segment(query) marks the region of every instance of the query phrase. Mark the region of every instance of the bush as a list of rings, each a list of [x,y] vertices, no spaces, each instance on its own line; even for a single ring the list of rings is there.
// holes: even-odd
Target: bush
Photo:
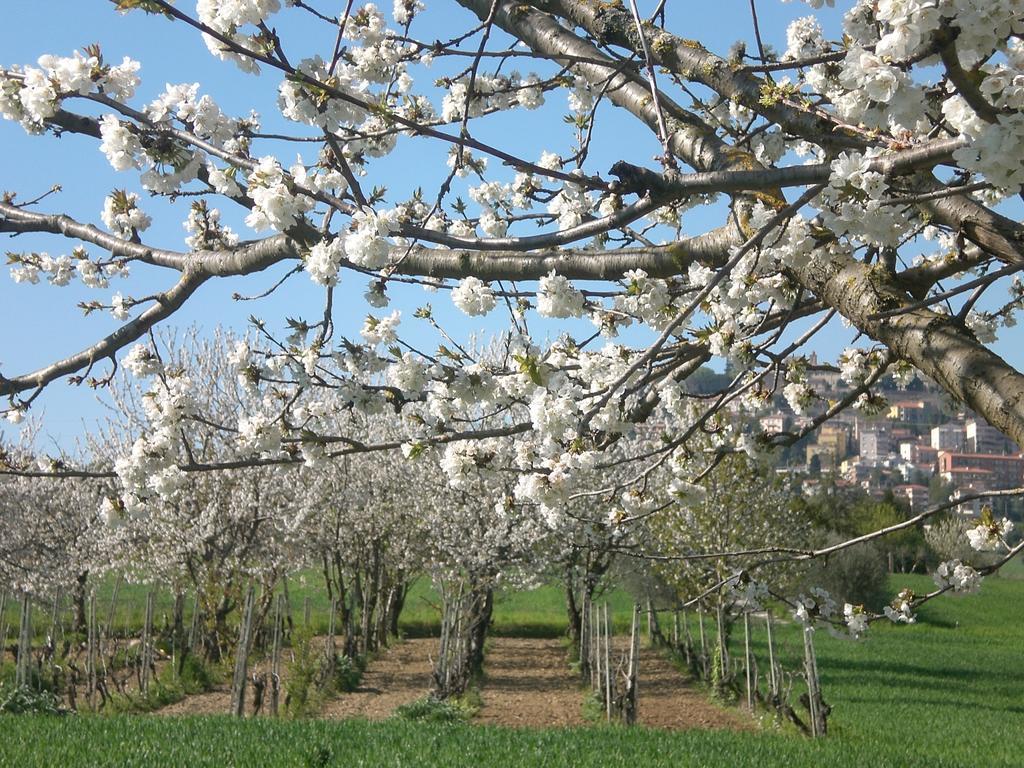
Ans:
[[[399,718],[413,721],[435,723],[450,723],[461,722],[469,719],[471,712],[456,699],[439,699],[433,696],[428,696],[395,708],[395,716]]]
[[[878,610],[888,601],[886,556],[873,542],[865,542],[845,549],[811,563],[805,582],[807,588],[815,586],[823,588],[841,605],[843,601],[866,606],[870,609]],[[834,534],[824,543],[828,546],[843,541],[842,537]]]
[[[59,704],[57,697],[49,691],[45,690],[36,691],[26,686],[15,687],[5,694],[4,687],[0,686],[0,714],[60,715],[68,713]]]
[[[337,692],[350,692],[356,690],[367,665],[363,656],[353,658],[339,653],[335,658],[334,669],[334,687]]]
[[[186,694],[194,694],[206,692],[212,690],[216,681],[215,674],[203,661],[200,657],[190,654],[183,659],[178,674],[178,682]]]

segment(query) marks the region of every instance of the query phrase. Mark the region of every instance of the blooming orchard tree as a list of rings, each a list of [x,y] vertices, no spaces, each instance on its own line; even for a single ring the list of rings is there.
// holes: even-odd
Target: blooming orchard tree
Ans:
[[[397,0],[392,8],[271,0],[115,0],[118,13],[151,15],[153,34],[200,34],[216,65],[251,74],[252,94],[275,94],[278,114],[229,114],[201,82],[149,87],[139,63],[96,45],[8,65],[0,77],[0,113],[43,141],[54,134],[103,154],[124,182],[95,192],[98,221],[76,220],[40,190],[7,190],[0,204],[0,229],[31,245],[10,255],[12,280],[97,290],[83,310],[112,313],[119,327],[95,343],[33,371],[4,370],[0,383],[7,419],[16,423],[58,379],[100,383],[115,364],[155,382],[146,398],[149,426],[115,462],[124,510],[139,515],[179,493],[189,472],[255,465],[319,464],[359,453],[401,449],[410,460],[436,451],[455,490],[480,470],[504,475],[508,504],[545,515],[598,490],[609,448],[655,417],[662,437],[611,490],[646,496],[648,475],[680,450],[699,456],[691,482],[731,452],[760,456],[800,438],[846,407],[879,408],[871,387],[882,375],[922,373],[1020,444],[1024,442],[1024,377],[988,346],[1020,308],[1024,240],[1010,204],[1024,181],[1024,16],[1019,0],[850,1],[833,27],[810,15],[769,30],[752,14],[753,41],[719,53],[676,33],[685,28],[668,7],[578,0],[465,0],[429,7],[416,0]],[[164,362],[146,335],[191,302],[204,283],[272,271],[278,300],[306,278],[321,292],[319,307],[296,301],[285,333],[275,321],[254,320],[254,336],[234,348],[228,361],[239,378],[245,406],[222,419],[193,390],[203,374]],[[860,341],[836,362],[853,393],[835,402],[808,387],[806,351],[814,336],[835,327],[834,317],[854,327]],[[418,286],[472,316],[508,325],[482,355],[442,310],[415,301]],[[399,414],[402,437],[366,441],[348,432],[337,412]],[[754,417],[777,391],[812,421],[799,431],[766,433]],[[693,395],[686,379],[712,358],[731,363],[732,384],[712,397]],[[381,169],[396,159],[415,170],[417,191],[396,195],[385,188]],[[369,309],[361,329],[338,326],[339,305],[365,299]],[[989,519],[975,546],[1005,548],[1007,525]],[[149,234],[167,216],[184,223],[185,246]],[[170,277],[157,292],[134,281],[155,271]],[[611,169],[594,158],[601,143],[618,147]],[[905,620],[918,598],[905,596],[892,610]],[[225,448],[207,459],[194,451],[206,439]],[[62,467],[20,465],[20,473],[60,473]],[[513,148],[524,133],[536,139],[528,152]],[[780,554],[810,555],[779,542]]]
[[[75,631],[84,633],[86,625],[86,601],[93,577],[103,573],[109,563],[110,551],[104,545],[103,526],[100,519],[100,504],[104,494],[111,492],[103,483],[85,480],[28,480],[24,478],[4,478],[0,485],[0,525],[4,532],[0,546],[0,591],[20,592],[42,600],[71,600]]]

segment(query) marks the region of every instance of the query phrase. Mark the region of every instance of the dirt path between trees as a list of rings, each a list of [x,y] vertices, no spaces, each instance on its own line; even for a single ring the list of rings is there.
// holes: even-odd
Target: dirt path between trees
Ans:
[[[755,728],[755,722],[742,712],[718,706],[708,699],[707,693],[693,684],[658,650],[645,648],[641,650],[637,688],[638,698],[638,724],[651,727],[677,730],[698,728],[706,729],[750,730]]]
[[[482,708],[474,722],[517,727],[560,727],[585,725],[582,706],[587,693],[569,667],[566,646],[559,639],[492,638],[489,642],[485,663],[485,676],[481,688]],[[709,701],[705,692],[692,684],[660,651],[643,648],[640,657],[638,692],[638,723],[644,726],[677,730],[694,728],[742,730],[755,728],[754,722],[740,712],[720,707]]]
[[[391,716],[397,707],[428,695],[431,685],[431,657],[437,652],[437,639],[424,638],[407,640],[396,644],[370,662],[356,690],[348,693],[344,693],[326,703],[320,715],[323,719],[342,719],[356,717],[378,720]]]
[[[497,637],[489,640],[484,667],[485,675],[481,690],[483,705],[474,722],[488,724],[523,727],[558,727],[584,724],[582,709],[584,695],[577,678],[568,667],[565,645],[558,639],[509,638]]]
[[[560,639],[494,637],[488,640],[484,677],[480,689],[482,705],[474,723],[515,727],[562,727],[587,725],[582,708],[587,693],[568,665],[566,647]],[[327,701],[318,717],[334,720],[359,717],[378,721],[392,716],[396,708],[428,695],[431,684],[431,657],[437,653],[437,639],[406,639],[383,652],[370,662],[356,691],[340,694]],[[660,651],[644,648],[640,656],[638,691],[638,723],[644,726],[668,729],[753,729],[756,725],[740,711],[717,706],[709,700],[703,690],[693,685]],[[162,715],[227,714],[230,704],[230,691],[222,688],[208,693],[189,696],[157,711]]]

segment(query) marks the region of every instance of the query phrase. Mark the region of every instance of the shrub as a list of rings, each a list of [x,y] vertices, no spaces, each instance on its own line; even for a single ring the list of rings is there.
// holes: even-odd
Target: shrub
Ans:
[[[887,562],[884,554],[874,543],[866,542],[845,549],[811,563],[805,582],[807,588],[814,586],[825,588],[836,601],[864,605],[877,610],[888,601],[887,580]],[[843,541],[842,537],[835,535],[826,540],[826,546]]]
[[[60,707],[57,697],[49,691],[45,690],[36,691],[26,686],[16,687],[5,693],[4,687],[0,686],[0,714],[66,715],[68,711]]]
[[[439,699],[433,696],[428,696],[397,707],[394,714],[398,718],[420,722],[441,723],[453,723],[468,720],[471,715],[469,709],[456,699]]]

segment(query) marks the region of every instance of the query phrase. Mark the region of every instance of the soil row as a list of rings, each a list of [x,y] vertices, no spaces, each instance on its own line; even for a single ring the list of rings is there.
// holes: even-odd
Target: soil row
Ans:
[[[489,642],[480,694],[482,706],[474,721],[484,724],[518,727],[560,727],[585,725],[583,704],[586,693],[567,663],[565,645],[556,639],[494,637]],[[435,639],[411,639],[394,645],[371,660],[356,690],[336,696],[325,703],[320,715],[324,719],[364,718],[377,721],[392,716],[397,708],[428,695],[431,683],[431,655],[437,651]],[[641,654],[637,721],[644,726],[671,729],[708,728],[751,729],[754,722],[740,712],[717,706],[660,653],[652,650]],[[191,696],[158,711],[164,715],[222,714],[229,710],[230,694],[225,689]]]

